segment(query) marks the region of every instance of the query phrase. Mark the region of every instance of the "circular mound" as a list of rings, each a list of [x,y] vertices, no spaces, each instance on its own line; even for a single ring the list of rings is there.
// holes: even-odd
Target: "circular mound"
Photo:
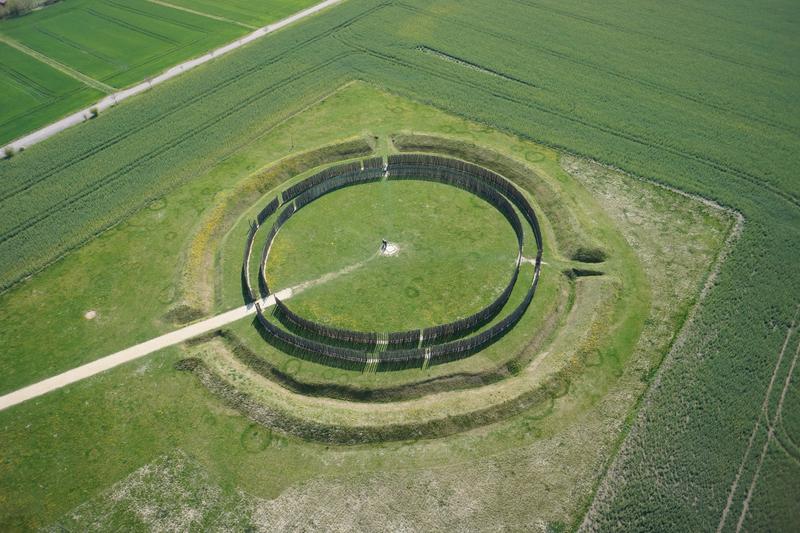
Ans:
[[[541,264],[542,240],[536,216],[527,200],[507,179],[486,169],[454,159],[415,154],[393,155],[385,165],[380,157],[331,167],[290,187],[264,207],[251,227],[246,244],[242,275],[245,297],[254,304],[265,338],[290,352],[332,365],[367,370],[386,370],[436,364],[464,357],[483,349],[510,330],[526,311],[535,293]],[[535,247],[534,271],[521,302],[508,302],[518,283],[526,249]],[[258,262],[258,299],[251,283],[251,258],[258,229],[274,217]],[[315,295],[291,310],[282,299],[313,290]],[[510,272],[510,281],[496,285],[498,271]],[[289,285],[293,281],[300,284],[274,293],[278,283]],[[446,187],[433,195],[430,186]],[[349,328],[335,324],[344,317]],[[263,308],[275,304],[270,315]],[[401,286],[411,280],[424,290],[412,285]],[[420,324],[421,318],[431,320],[431,324]],[[307,208],[313,201],[319,209]],[[482,216],[470,220],[469,213]],[[415,301],[425,292],[422,303]]]
[[[267,284],[277,292],[295,287],[290,304],[293,311],[302,316],[328,326],[369,331],[398,331],[451,322],[473,314],[500,296],[514,274],[518,252],[516,235],[504,216],[489,203],[466,191],[444,184],[421,181],[384,180],[338,190],[319,198],[290,218],[283,226],[271,246],[266,270]]]

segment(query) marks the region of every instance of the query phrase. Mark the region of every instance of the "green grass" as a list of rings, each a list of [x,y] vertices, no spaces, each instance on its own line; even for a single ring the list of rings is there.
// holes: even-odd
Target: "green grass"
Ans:
[[[591,490],[587,480],[597,475],[631,405],[630,391],[642,391],[644,384],[638,371],[618,377],[619,370],[630,365],[607,355],[577,378],[549,410],[537,409],[484,429],[426,443],[344,448],[323,446],[280,436],[255,449],[249,445],[253,431],[248,421],[225,407],[187,374],[174,371],[171,364],[186,353],[174,348],[1,413],[0,424],[8,438],[2,454],[0,492],[9,495],[1,501],[5,523],[28,526],[47,525],[94,496],[83,516],[103,507],[101,491],[143,465],[180,448],[196,461],[229,498],[240,489],[255,498],[280,497],[278,510],[302,505],[302,488],[286,489],[306,480],[325,488],[339,480],[350,488],[328,499],[331,511],[351,507],[353,498],[380,504],[375,484],[387,470],[395,481],[383,481],[388,499],[426,494],[445,503],[433,507],[425,500],[402,511],[410,519],[446,525],[457,504],[443,495],[468,483],[481,513],[470,522],[478,526],[502,519],[522,523],[535,519],[568,522]],[[3,361],[7,390],[123,347],[171,326],[160,319],[173,303],[156,297],[161,288],[176,290],[182,271],[182,255],[214,204],[206,200],[221,188],[232,189],[238,182],[283,156],[363,133],[384,135],[410,125],[421,131],[442,132],[511,154],[537,151],[544,156],[535,168],[548,183],[562,185],[565,204],[589,220],[606,220],[607,238],[625,248],[614,224],[653,256],[663,243],[671,243],[681,276],[675,286],[662,262],[646,272],[653,287],[677,293],[657,292],[662,328],[649,327],[647,349],[632,356],[636,366],[658,359],[678,317],[689,301],[727,225],[709,209],[677,196],[623,177],[587,176],[588,183],[606,184],[619,212],[608,223],[606,195],[598,195],[602,208],[559,167],[558,155],[548,150],[388,94],[358,83],[263,133],[144,211],[2,296],[2,330],[19,332],[2,340],[13,348]],[[224,302],[241,305],[239,269],[243,241],[237,224],[222,241],[221,266]],[[526,342],[532,329],[546,318],[537,305],[503,341],[509,345]],[[545,266],[536,302],[545,303],[556,297],[562,278],[553,262]],[[637,268],[629,253],[613,254],[621,279],[631,279]],[[552,490],[532,493],[521,506],[509,496],[533,484],[550,486]],[[100,311],[97,323],[87,323],[81,313],[101,301],[115,304]],[[573,349],[590,337],[578,326],[563,343]],[[114,522],[138,528],[143,518],[131,512]],[[548,212],[542,210],[545,236],[554,236]],[[650,215],[637,225],[625,225],[623,216]],[[42,316],[48,319],[27,323],[27,336],[20,316]],[[470,359],[491,367],[492,360],[480,353]],[[617,342],[628,350],[631,340],[622,334]],[[249,323],[236,324],[236,328],[257,334]],[[495,362],[509,356],[498,344]],[[373,513],[363,512],[358,518],[372,524]],[[646,203],[653,196],[664,195],[661,204]],[[368,111],[394,108],[391,116]],[[537,469],[520,468],[533,461],[542,465]],[[92,336],[81,328],[99,326]],[[590,234],[599,230],[598,224],[589,224]],[[83,279],[84,290],[71,288]],[[627,312],[640,313],[638,302]],[[144,490],[143,502],[154,496]]]
[[[222,1],[208,0],[170,0],[166,3],[187,8],[212,15],[226,18],[250,25],[262,26],[282,19],[317,3],[313,0],[270,0],[266,2],[253,2],[246,0],[226,0]]]
[[[496,299],[509,282],[517,256],[517,241],[511,226],[494,207],[470,193],[444,184],[416,181],[384,181],[343,189],[324,196],[302,209],[282,227],[270,251],[267,276],[273,292],[362,265],[332,280],[305,290],[286,304],[302,316],[325,324],[362,331],[401,331],[447,323],[473,314]],[[400,251],[392,258],[377,254],[383,237],[397,245]]]
[[[4,144],[50,119],[66,114],[71,110],[88,104],[100,98],[103,94],[5,44],[0,41],[0,144]]]
[[[465,359],[443,365],[430,366],[423,370],[416,368],[389,372],[367,373],[340,369],[298,358],[275,348],[266,343],[253,322],[249,320],[240,321],[229,326],[234,338],[269,367],[287,376],[302,386],[323,390],[330,385],[344,386],[355,396],[371,390],[386,394],[387,398],[393,397],[385,391],[396,391],[394,395],[405,397],[419,396],[426,393],[425,383],[440,380],[445,383],[440,387],[446,390],[479,386],[482,381],[494,381],[509,376],[506,365],[515,360],[522,360],[524,364],[534,357],[540,348],[553,333],[554,325],[548,325],[548,319],[558,320],[563,318],[556,311],[566,312],[563,301],[569,289],[567,281],[556,269],[549,276],[540,282],[535,301],[518,326],[493,345]],[[521,276],[507,304],[495,319],[484,327],[489,327],[509,313],[523,298],[532,277],[531,268],[523,268]],[[462,379],[449,380],[453,376],[476,376],[477,380]],[[529,343],[533,345],[532,350],[525,350]],[[540,338],[540,329],[544,337]]]
[[[231,327],[237,340],[268,363],[275,371],[286,374],[305,387],[325,387],[332,384],[345,384],[358,394],[368,390],[377,390],[382,394],[400,387],[416,386],[454,374],[468,376],[474,385],[484,380],[495,380],[509,375],[505,365],[518,358],[529,361],[533,354],[524,355],[524,346],[534,340],[532,350],[538,348],[552,331],[555,309],[565,305],[568,282],[559,272],[570,263],[561,261],[549,216],[562,217],[566,210],[562,208],[544,213],[538,203],[539,194],[549,187],[538,182],[532,200],[535,209],[542,215],[541,224],[549,239],[547,256],[552,274],[540,280],[535,301],[519,329],[511,332],[504,341],[465,360],[442,366],[432,366],[421,372],[417,370],[372,374],[359,374],[301,360],[269,347],[249,321],[241,321]],[[241,262],[239,258],[250,221],[282,186],[263,195],[251,208],[241,213],[222,239],[222,251],[217,254],[217,271],[222,278],[215,289],[203,288],[204,292],[221,293],[222,305],[218,307],[220,311],[242,303]],[[331,108],[348,109],[352,106],[381,109],[381,104],[393,108],[393,115],[383,116],[376,113],[375,133],[391,133],[393,127],[405,124],[413,117],[419,126],[451,132],[460,127],[437,118],[427,119],[423,108],[395,98],[385,102],[358,86],[336,95],[331,101],[337,104]],[[530,282],[533,268],[523,264],[520,279],[505,308],[492,323],[498,321],[521,301]],[[267,231],[257,233],[255,250],[261,248]],[[258,273],[258,260],[251,260],[251,279],[255,280]],[[422,393],[417,387],[410,392],[399,391],[402,396]],[[314,171],[308,171],[291,180],[288,184],[302,179]],[[525,240],[532,243],[532,233],[525,229]],[[457,379],[448,385],[456,388],[464,385]],[[448,386],[446,380],[435,385],[433,390]],[[558,229],[560,239],[565,228],[562,223]],[[331,284],[327,283],[314,290],[324,290]],[[202,284],[188,289],[197,292]],[[315,253],[310,262],[320,260]],[[378,145],[383,147],[385,141],[379,138]],[[556,158],[555,154],[548,154],[548,160]],[[499,141],[500,146],[509,141]],[[306,280],[307,275],[297,277]],[[313,122],[302,120],[307,125]],[[537,183],[533,180],[524,184]],[[532,153],[536,150],[526,147]],[[216,212],[217,205],[211,211]]]
[[[146,78],[182,61],[201,54],[246,32],[239,26],[140,0],[121,2],[114,0],[71,0],[62,2],[30,15],[0,23],[0,33],[9,36],[22,44],[80,72],[114,87],[121,88]]]
[[[177,328],[168,313],[183,300],[181,292],[186,249],[207,206],[200,200],[213,196],[222,182],[231,187],[249,173],[296,150],[318,148],[339,135],[350,136],[361,126],[351,124],[323,127],[291,144],[288,132],[303,126],[306,120],[327,120],[329,116],[324,107],[286,122],[279,118],[253,148],[241,150],[232,157],[217,161],[203,174],[167,196],[153,202],[120,225],[105,232],[95,240],[59,261],[36,277],[0,295],[0,320],[4,325],[0,334],[0,342],[5,348],[0,355],[0,366],[3,376],[0,380],[0,391],[7,392]],[[61,325],[54,331],[50,322],[42,320],[20,321],[19,316],[37,316],[45,312]],[[243,239],[236,242],[236,261],[240,270]],[[91,322],[82,317],[89,310],[95,310],[99,316]],[[225,309],[241,305],[241,288],[239,299]]]
[[[780,0],[766,9],[747,3],[606,3],[587,11],[581,2],[510,0],[493,3],[446,0],[389,4],[350,0],[344,4],[118,108],[0,165],[3,194],[41,178],[41,191],[0,204],[2,234],[21,223],[25,231],[0,243],[0,268],[4,287],[37,270],[166,191],[190,180],[208,186],[203,202],[229,183],[237,165],[255,167],[291,152],[290,145],[309,134],[320,146],[336,136],[340,124],[312,122],[263,144],[258,157],[235,151],[289,113],[354,78],[413,100],[418,113],[412,121],[402,100],[376,100],[351,92],[359,107],[347,116],[348,131],[426,131],[486,143],[524,160],[528,150],[547,151],[510,141],[492,129],[585,156],[734,207],[747,221],[684,340],[659,372],[657,364],[673,338],[660,324],[676,324],[686,312],[701,279],[683,274],[694,256],[710,265],[709,254],[690,253],[677,264],[672,248],[650,248],[654,265],[674,268],[668,279],[683,286],[678,302],[668,282],[652,302],[674,302],[668,318],[648,318],[646,327],[659,330],[659,343],[646,345],[647,357],[613,365],[614,353],[598,354],[623,377],[598,370],[574,385],[544,424],[533,418],[517,426],[518,434],[534,436],[536,448],[510,452],[493,464],[468,453],[484,449],[469,440],[443,440],[441,455],[419,454],[418,461],[467,454],[463,464],[423,475],[416,470],[390,484],[378,476],[347,481],[352,489],[328,507],[349,511],[383,485],[391,502],[404,484],[413,495],[436,493],[441,502],[458,502],[458,487],[473,486],[471,525],[494,527],[500,522],[577,524],[592,500],[593,490],[629,427],[635,428],[589,515],[601,528],[661,516],[663,529],[715,530],[756,420],[800,293],[796,267],[800,234],[797,134],[800,124],[796,101],[797,57],[795,4]],[[783,452],[771,441],[744,526],[767,530],[770,518],[797,503],[796,490],[785,479],[797,476],[797,463],[771,459]],[[64,498],[79,478],[55,475],[62,462],[19,459],[31,479],[47,478],[52,495],[32,484],[33,498],[55,503],[43,514],[53,519],[79,497]],[[26,379],[68,366],[59,360],[100,356],[74,353],[80,345],[76,334],[70,351],[48,354],[50,369],[34,361]],[[25,340],[10,361],[41,353],[36,338],[72,336],[70,321]],[[454,525],[422,505],[402,509],[379,507],[381,517],[410,513],[433,524]],[[43,299],[48,293],[70,295],[54,275],[31,280]],[[650,211],[641,209],[630,225],[631,207],[618,208],[619,227],[644,227]],[[257,489],[267,475],[253,467],[242,476],[247,490]],[[66,440],[101,432],[102,422],[87,422]],[[29,458],[31,440],[26,433],[12,455]],[[31,302],[17,306],[16,323],[33,316]],[[756,462],[746,459],[744,485],[751,485]],[[435,108],[467,120],[437,122]],[[65,261],[99,252],[95,241]],[[206,180],[203,173],[230,154],[227,164]],[[30,417],[21,415],[14,430],[21,436]],[[20,514],[29,517],[42,512],[30,502]],[[112,483],[118,470],[87,484]],[[206,464],[213,465],[225,456],[205,453]],[[635,400],[655,380],[657,384],[640,404]],[[236,293],[225,287],[221,301],[236,300]],[[738,517],[744,500],[737,493],[733,515]],[[543,487],[520,504],[519,493],[531,494],[530,486]],[[570,182],[546,160],[556,180]],[[626,236],[647,248],[644,234]],[[122,344],[127,324],[114,331]],[[678,225],[665,220],[662,235]],[[119,253],[102,256],[111,265]],[[69,449],[70,465],[81,462]]]

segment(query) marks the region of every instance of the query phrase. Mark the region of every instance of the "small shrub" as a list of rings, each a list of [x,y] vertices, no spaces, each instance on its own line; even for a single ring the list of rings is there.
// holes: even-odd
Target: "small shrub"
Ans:
[[[579,247],[575,252],[572,257],[573,260],[586,263],[600,263],[605,261],[607,256],[603,250],[598,248],[589,248]]]
[[[514,359],[514,360],[508,362],[506,367],[510,374],[515,375],[515,376],[520,374],[522,370],[522,363],[518,360]]]
[[[177,325],[187,324],[204,317],[205,315],[203,311],[186,304],[179,304],[170,309],[163,317],[165,321],[173,323]]]

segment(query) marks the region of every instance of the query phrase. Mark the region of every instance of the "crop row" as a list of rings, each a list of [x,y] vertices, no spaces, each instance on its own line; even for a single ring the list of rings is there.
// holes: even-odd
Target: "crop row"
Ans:
[[[800,291],[800,279],[791,271],[800,251],[799,185],[792,172],[798,163],[797,138],[800,125],[792,103],[798,74],[786,49],[776,45],[770,58],[738,39],[687,42],[672,37],[681,7],[658,7],[676,18],[649,19],[638,6],[628,6],[640,17],[613,17],[617,8],[603,4],[589,16],[577,2],[544,2],[503,2],[495,9],[483,9],[478,2],[459,3],[459,10],[431,9],[421,2],[409,1],[375,15],[376,25],[359,24],[336,37],[360,53],[355,63],[368,81],[480,123],[609,164],[712,199],[743,212],[748,222],[678,352],[670,357],[649,399],[637,433],[592,515],[598,528],[613,529],[623,523],[635,528],[696,530],[715,529],[744,450],[774,361]],[[539,89],[520,86],[417,51],[419,45],[534,83]],[[388,32],[401,10],[436,21],[437,32],[429,32],[424,25]],[[764,29],[751,29],[765,39],[775,37]],[[659,523],[646,521],[657,513]]]

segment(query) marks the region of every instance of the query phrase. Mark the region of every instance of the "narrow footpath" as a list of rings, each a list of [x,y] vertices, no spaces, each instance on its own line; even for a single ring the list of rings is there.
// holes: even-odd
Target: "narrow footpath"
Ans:
[[[7,394],[0,397],[0,411],[105,371],[165,348],[212,331],[256,313],[255,304],[250,304],[195,323],[96,360]],[[275,305],[275,296],[271,295],[260,302],[263,309]],[[276,294],[280,300],[288,299],[294,294],[291,288]]]

